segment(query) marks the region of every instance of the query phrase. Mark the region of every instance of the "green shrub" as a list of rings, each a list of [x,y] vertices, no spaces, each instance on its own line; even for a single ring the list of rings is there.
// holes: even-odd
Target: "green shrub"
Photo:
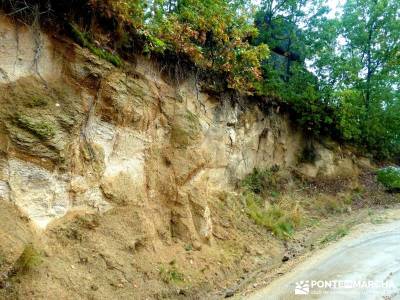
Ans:
[[[270,173],[267,171],[259,171],[259,170],[255,168],[252,173],[246,176],[242,182],[242,187],[243,187],[247,190],[257,194],[260,194],[265,187],[265,178],[270,176]]]
[[[245,177],[242,182],[241,185],[245,190],[258,194],[266,195],[275,197],[275,196],[279,195],[279,175],[277,174],[278,170],[273,169],[269,170],[268,169],[264,170],[259,170],[256,168],[254,168],[253,172]]]
[[[383,184],[387,189],[392,190],[400,190],[400,168],[398,167],[389,167],[378,170],[377,174],[377,178],[379,182]]]

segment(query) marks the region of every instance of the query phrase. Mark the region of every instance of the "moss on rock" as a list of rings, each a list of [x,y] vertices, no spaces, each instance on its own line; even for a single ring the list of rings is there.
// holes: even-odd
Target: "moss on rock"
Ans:
[[[24,115],[18,115],[16,118],[17,124],[22,128],[26,129],[41,139],[49,139],[55,136],[56,132],[56,125],[51,123],[46,120],[41,119],[37,119]]]
[[[72,24],[71,25],[71,32],[74,39],[78,44],[89,49],[91,52],[100,58],[106,60],[112,64],[117,67],[121,67],[123,63],[120,57],[116,54],[114,54],[102,48],[98,47],[96,47],[93,43],[91,38],[88,34],[81,31],[79,29],[76,25]]]

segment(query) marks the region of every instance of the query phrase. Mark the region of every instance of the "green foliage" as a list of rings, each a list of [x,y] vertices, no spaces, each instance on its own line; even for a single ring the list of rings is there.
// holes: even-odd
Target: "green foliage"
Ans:
[[[101,58],[111,63],[115,66],[118,67],[122,66],[122,61],[119,56],[101,48],[96,47],[92,45],[88,47],[92,52],[94,54],[100,58]]]
[[[377,177],[378,181],[384,185],[387,189],[392,190],[400,190],[400,168],[396,167],[386,167],[388,168],[384,168],[377,171]]]
[[[249,16],[247,12],[243,10],[243,6],[237,3],[224,0],[209,0],[205,1],[193,0],[185,0],[180,2],[175,11],[167,16],[166,21],[161,23],[159,35],[178,53],[187,54],[201,68],[227,74],[227,80],[230,87],[243,92],[249,92],[254,91],[254,82],[261,79],[260,61],[268,56],[268,49],[265,45],[255,46],[250,45],[248,40],[257,35],[257,30],[248,22]],[[236,12],[241,11],[241,16]]]
[[[257,35],[258,31],[251,23],[251,10],[242,1],[214,0],[182,0],[178,1],[154,0],[141,4],[136,0],[118,1],[111,5],[113,9],[123,16],[122,19],[131,19],[136,30],[145,40],[143,52],[148,53],[162,53],[167,52],[186,57],[199,68],[226,78],[226,82],[229,88],[235,89],[244,94],[251,94],[256,92],[257,84],[261,79],[261,61],[267,57],[269,53],[268,48],[265,44],[251,45],[249,41]],[[140,13],[132,14],[132,10],[141,11]],[[138,21],[138,16],[142,17],[142,21]]]
[[[400,124],[399,73],[400,29],[398,17],[400,2],[393,0],[347,0],[344,5],[343,14],[327,18],[328,9],[319,0],[263,0],[254,20],[260,33],[254,44],[266,43],[273,53],[263,64],[263,74],[264,80],[259,86],[259,93],[289,104],[295,112],[295,117],[299,124],[314,134],[327,133],[353,143],[370,152],[378,158],[394,158],[400,154]]]
[[[311,35],[316,55],[314,55],[314,67],[318,76],[323,98],[335,111],[337,118],[336,126],[341,133],[343,139],[354,143],[373,153],[378,158],[394,158],[400,154],[400,137],[399,132],[400,124],[399,73],[400,29],[398,15],[400,8],[400,2],[395,0],[347,0],[343,8],[343,14],[332,20],[321,19],[316,27],[317,31]]]
[[[16,262],[14,266],[14,269],[16,273],[22,273],[22,274],[26,273],[30,271],[42,263],[42,258],[41,253],[37,250],[35,248],[32,244],[27,244],[29,245],[26,245],[22,253]]]
[[[71,31],[72,35],[76,42],[80,44],[82,46],[87,48],[94,54],[100,58],[105,60],[111,63],[117,67],[121,67],[123,63],[120,57],[116,54],[111,53],[111,52],[99,47],[96,47],[93,43],[91,38],[89,34],[81,31],[80,30],[76,25],[72,24],[71,25]]]
[[[305,129],[315,134],[330,130],[334,118],[331,110],[322,100],[317,79],[306,67],[305,60],[310,58],[313,51],[308,42],[308,32],[312,27],[304,28],[305,23],[310,24],[312,19],[316,18],[323,13],[325,8],[317,1],[309,0],[303,1],[263,0],[260,10],[256,13],[255,22],[261,34],[254,40],[255,44],[264,43],[268,45],[272,52],[271,57],[263,62],[263,76],[264,80],[259,86],[259,93],[279,101],[289,104],[293,110],[296,121]],[[305,5],[311,5],[306,12]]]
[[[339,104],[339,107],[337,113],[339,121],[337,125],[344,139],[349,140],[360,142],[362,138],[362,121],[365,117],[365,110],[360,100],[362,98],[359,91],[355,90],[344,90],[336,93],[337,100]]]

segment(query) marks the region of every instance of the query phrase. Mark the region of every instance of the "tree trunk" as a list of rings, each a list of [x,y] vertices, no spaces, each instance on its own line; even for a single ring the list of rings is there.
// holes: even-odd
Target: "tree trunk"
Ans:
[[[372,33],[372,24],[371,26],[368,33],[368,37],[367,56],[367,69],[366,88],[365,106],[368,114],[368,112],[369,112],[371,96],[371,78],[373,74],[372,69],[371,53]]]

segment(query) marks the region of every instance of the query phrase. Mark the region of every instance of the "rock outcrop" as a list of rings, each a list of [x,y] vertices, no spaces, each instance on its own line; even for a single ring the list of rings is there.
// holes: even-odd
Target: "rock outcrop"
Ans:
[[[184,80],[171,83],[162,72],[163,67],[139,56],[134,66],[119,69],[72,43],[56,39],[36,30],[16,25],[0,17],[0,82],[1,86],[0,105],[0,200],[14,203],[36,226],[45,229],[49,223],[74,211],[92,212],[100,214],[128,203],[135,208],[148,236],[153,237],[161,235],[193,242],[209,243],[212,239],[213,223],[209,203],[219,191],[232,191],[237,181],[256,168],[269,168],[273,166],[298,169],[301,173],[311,177],[322,176],[330,177],[350,175],[357,171],[351,155],[335,148],[330,150],[318,143],[315,144],[316,162],[302,162],[301,156],[307,144],[301,130],[292,124],[288,115],[279,113],[275,107],[263,109],[246,97],[233,97],[228,93],[216,96],[199,91],[195,78],[189,74]]]

